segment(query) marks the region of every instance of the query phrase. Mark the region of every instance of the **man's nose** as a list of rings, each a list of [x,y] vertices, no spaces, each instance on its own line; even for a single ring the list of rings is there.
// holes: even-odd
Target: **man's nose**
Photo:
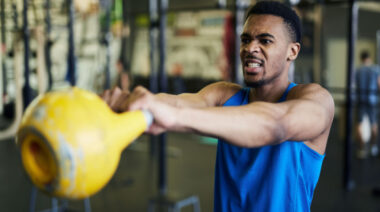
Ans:
[[[260,50],[259,45],[257,41],[251,41],[249,44],[245,45],[245,51],[249,52],[250,53],[258,53]]]

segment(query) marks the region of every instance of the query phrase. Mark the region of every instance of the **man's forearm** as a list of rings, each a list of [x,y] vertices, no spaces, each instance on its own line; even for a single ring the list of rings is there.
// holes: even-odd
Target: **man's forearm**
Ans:
[[[224,139],[235,145],[245,147],[257,147],[269,144],[274,144],[275,141],[279,141],[277,134],[281,133],[275,120],[274,114],[269,112],[265,108],[261,108],[238,106],[240,107],[219,107],[197,108],[188,108],[180,109],[178,112],[177,122],[171,130],[183,132],[192,132],[196,133]]]
[[[190,107],[191,108],[195,108],[206,107],[206,104],[204,100],[196,94],[188,93],[181,94],[179,95],[175,95],[164,93],[160,93],[155,95],[159,100],[178,108],[186,108]]]

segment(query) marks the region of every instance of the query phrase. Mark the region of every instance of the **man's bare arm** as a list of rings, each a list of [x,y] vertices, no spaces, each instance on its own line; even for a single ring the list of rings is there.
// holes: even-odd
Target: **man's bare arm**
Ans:
[[[319,86],[314,84],[296,88],[289,94],[288,101],[281,103],[277,103],[255,102],[244,106],[232,107],[188,108],[177,111],[176,119],[172,126],[169,126],[169,130],[189,132],[190,131],[221,138],[226,140],[237,146],[248,147],[256,147],[281,143],[286,140],[305,141],[311,141],[330,129],[334,113],[334,104],[331,95],[324,89]]]
[[[155,95],[159,100],[167,103],[173,106],[180,108],[202,108],[206,107],[219,106],[223,104],[228,98],[238,91],[241,87],[235,84],[230,83],[226,82],[218,82],[209,85],[205,87],[196,93],[184,93],[179,95],[175,95],[164,93],[160,93]]]
[[[140,86],[136,87],[130,94],[128,91],[123,91],[119,88],[115,88],[111,90],[106,90],[101,96],[113,111],[118,112],[124,112],[130,110],[147,109],[154,113],[155,121],[148,131],[155,134],[161,133],[167,130],[167,128],[174,119],[173,114],[177,109],[184,108],[202,108],[222,105],[228,98],[241,89],[240,85],[226,82],[219,82],[208,85],[197,93],[193,94],[188,93],[179,95],[174,95],[162,93],[154,95],[145,88]]]

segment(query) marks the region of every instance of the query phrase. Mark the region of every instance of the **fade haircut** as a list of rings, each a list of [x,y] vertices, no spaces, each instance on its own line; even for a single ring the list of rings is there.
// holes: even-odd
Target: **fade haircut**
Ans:
[[[289,32],[290,37],[292,41],[292,42],[296,42],[300,43],[301,37],[301,25],[300,20],[298,16],[295,12],[294,10],[282,3],[274,1],[263,1],[256,3],[254,6],[249,9],[246,15],[245,22],[251,15],[258,14],[256,15],[265,14],[272,15],[280,17],[283,19]]]

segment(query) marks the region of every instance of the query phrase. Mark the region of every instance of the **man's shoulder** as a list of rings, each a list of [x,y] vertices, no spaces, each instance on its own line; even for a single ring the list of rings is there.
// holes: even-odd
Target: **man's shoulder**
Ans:
[[[362,75],[366,74],[368,72],[380,72],[380,66],[375,64],[376,65],[372,65],[366,66],[364,65],[357,68],[356,71],[357,74]]]
[[[224,81],[220,81],[211,84],[207,86],[208,88],[209,89],[215,91],[229,93],[235,93],[242,89],[242,88],[243,87],[238,84]]]
[[[305,84],[295,84],[297,85],[293,88],[300,90],[319,90],[324,89],[320,84],[316,83],[307,83]]]
[[[334,115],[335,105],[334,100],[332,96],[329,91],[320,85],[316,83],[312,83],[308,84],[301,84],[294,87],[289,94],[287,100],[306,100],[301,102],[308,104],[312,103],[316,105],[322,106],[324,108],[328,111],[327,115],[331,117],[335,116]]]
[[[323,98],[332,98],[331,94],[329,93],[327,89],[323,88],[320,84],[314,83],[310,83],[306,84],[299,84],[293,88],[289,94],[289,97],[292,99],[302,98],[304,97]]]
[[[370,68],[373,72],[380,73],[380,66],[378,65],[373,65],[371,66],[370,67]]]
[[[238,84],[233,83],[224,81],[219,81],[221,82],[216,82],[211,84],[206,87],[205,92],[206,92],[216,100],[216,105],[221,105],[225,102],[232,96],[241,90],[243,87]]]

